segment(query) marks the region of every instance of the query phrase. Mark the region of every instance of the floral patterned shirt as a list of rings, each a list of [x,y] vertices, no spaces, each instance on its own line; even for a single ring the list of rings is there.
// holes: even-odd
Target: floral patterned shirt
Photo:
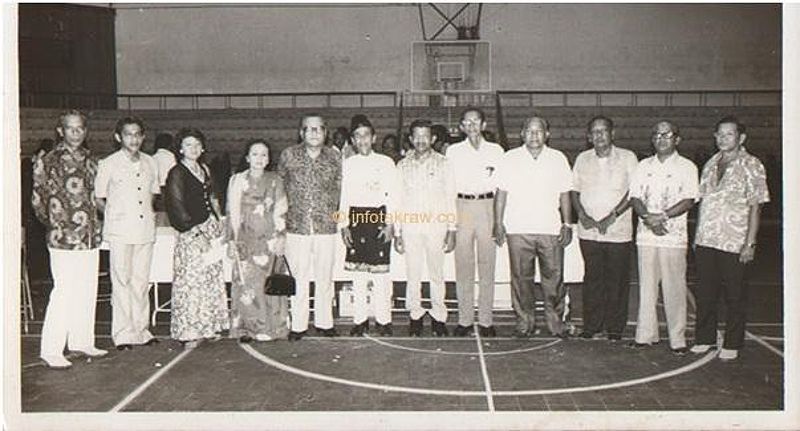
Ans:
[[[304,235],[325,234],[334,234],[338,231],[335,216],[339,204],[342,178],[342,160],[340,154],[329,147],[322,147],[321,153],[315,158],[309,157],[303,144],[299,144],[287,148],[282,151],[277,171],[282,178],[288,199],[288,212],[286,218],[287,233]]]
[[[630,199],[637,198],[647,207],[648,212],[655,213],[662,213],[682,200],[687,199],[698,200],[698,177],[697,168],[692,161],[675,152],[662,162],[654,155],[641,161],[634,172],[630,187]],[[638,246],[645,246],[675,248],[686,248],[688,239],[687,224],[687,212],[676,217],[668,219],[665,224],[668,233],[659,237],[642,222],[638,224],[636,241]]]
[[[713,248],[732,253],[739,253],[746,240],[750,205],[768,202],[769,197],[764,166],[756,157],[750,154],[742,147],[737,158],[731,162],[723,176],[719,182],[718,164],[722,153],[715,154],[705,165],[702,172],[699,189],[701,200],[697,232],[695,241],[696,245]]]
[[[97,170],[97,161],[88,149],[81,147],[73,151],[69,150],[66,144],[61,142],[49,153],[35,162],[33,175],[34,179],[32,203],[36,216],[47,228],[47,243],[50,248],[69,250],[83,250],[96,248],[100,245],[102,228],[94,198],[94,183]]]

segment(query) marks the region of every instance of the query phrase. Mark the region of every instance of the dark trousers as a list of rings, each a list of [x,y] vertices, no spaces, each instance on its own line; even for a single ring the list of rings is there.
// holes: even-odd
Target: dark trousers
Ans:
[[[534,287],[536,271],[535,265],[538,258],[541,275],[541,286],[543,293],[545,316],[548,328],[552,334],[560,334],[567,330],[567,326],[563,319],[567,289],[563,282],[563,268],[564,250],[558,242],[556,235],[510,234],[507,237],[510,262],[512,303],[513,308],[517,316],[517,331],[531,333],[535,330],[535,304]]]
[[[617,243],[586,240],[580,240],[580,245],[585,267],[585,272],[583,286],[583,331],[593,334],[604,331],[609,334],[622,334],[627,323],[629,288],[629,271],[631,242]]]
[[[695,252],[699,283],[695,289],[696,307],[695,344],[716,344],[716,336],[718,316],[718,305],[720,296],[724,297],[726,308],[726,327],[723,348],[737,350],[742,348],[744,344],[747,300],[747,286],[745,278],[745,265],[739,262],[739,254],[727,252],[707,247],[698,246]]]

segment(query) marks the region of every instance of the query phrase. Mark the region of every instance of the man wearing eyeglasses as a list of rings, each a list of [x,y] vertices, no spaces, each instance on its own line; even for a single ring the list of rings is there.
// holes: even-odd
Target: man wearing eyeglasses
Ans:
[[[643,348],[659,343],[659,327],[657,319],[657,302],[660,282],[667,323],[671,351],[677,355],[685,355],[688,351],[685,338],[687,285],[686,280],[687,214],[698,198],[698,170],[692,161],[678,154],[677,149],[680,139],[678,127],[669,121],[662,121],[653,126],[651,138],[656,154],[641,161],[632,178],[630,189],[631,204],[640,219],[637,232],[637,240],[640,298],[635,340],[629,345],[634,348]]]
[[[287,237],[285,255],[297,282],[296,294],[291,297],[291,331],[288,338],[292,342],[302,339],[308,327],[309,313],[309,283],[313,276],[315,284],[314,307],[314,324],[318,334],[328,337],[339,335],[334,328],[332,308],[334,291],[332,279],[337,229],[336,214],[340,198],[342,174],[342,159],[340,154],[332,148],[324,145],[327,131],[324,119],[319,114],[308,114],[301,120],[299,134],[302,143],[287,148],[281,151],[278,172],[283,180],[288,200],[288,210],[286,218]]]
[[[482,337],[495,337],[496,333],[493,325],[492,312],[494,295],[496,248],[492,238],[493,212],[493,200],[496,188],[497,168],[504,154],[502,147],[483,138],[482,133],[486,127],[485,115],[481,109],[468,107],[461,115],[460,129],[466,136],[465,140],[447,148],[446,155],[454,169],[457,194],[457,216],[459,224],[455,252],[455,264],[459,312],[458,325],[454,331],[454,336],[468,336],[473,332],[475,296],[475,265],[477,256],[479,282],[478,309],[479,332]]]
[[[725,117],[717,123],[715,135],[716,145],[719,150],[704,166],[700,182],[700,192],[701,200],[695,241],[698,273],[700,281],[696,289],[697,311],[695,344],[690,351],[699,354],[704,353],[716,346],[717,318],[717,304],[721,292],[726,304],[726,320],[724,341],[719,356],[722,360],[735,360],[744,344],[747,299],[746,266],[754,257],[759,226],[761,205],[769,201],[765,169],[762,163],[743,148],[746,138],[745,125],[734,117]]]

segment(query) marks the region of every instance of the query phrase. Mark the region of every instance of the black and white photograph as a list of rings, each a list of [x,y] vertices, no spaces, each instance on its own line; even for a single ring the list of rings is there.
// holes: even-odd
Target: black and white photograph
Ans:
[[[786,131],[798,118],[796,94],[800,7],[791,3],[3,3],[3,259],[4,264],[3,427],[12,430],[312,429],[525,430],[554,429],[800,429],[797,388],[798,325],[796,197],[798,150]]]

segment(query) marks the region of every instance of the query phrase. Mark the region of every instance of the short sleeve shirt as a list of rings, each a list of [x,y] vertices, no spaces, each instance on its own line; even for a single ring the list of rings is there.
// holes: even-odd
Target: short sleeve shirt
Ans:
[[[152,200],[154,194],[161,193],[158,178],[158,167],[153,158],[146,154],[140,152],[138,161],[131,161],[123,150],[119,150],[100,161],[95,182],[95,197],[106,199],[103,235],[106,241],[128,244],[142,244],[155,241],[155,221]]]
[[[633,176],[630,188],[630,198],[637,198],[643,202],[649,213],[662,213],[684,199],[698,200],[698,174],[697,169],[693,162],[675,152],[662,162],[655,155],[645,159],[640,162]],[[688,240],[687,225],[687,214],[685,213],[677,217],[668,219],[665,224],[668,234],[661,236],[657,236],[643,223],[638,223],[637,234],[637,245],[673,248],[685,248]]]
[[[573,190],[580,193],[580,200],[581,204],[588,215],[598,221],[608,215],[629,191],[630,182],[638,164],[638,160],[632,151],[616,147],[612,147],[610,154],[606,157],[598,157],[596,151],[592,149],[583,152],[578,155],[573,170]],[[578,235],[580,239],[602,242],[628,242],[632,240],[632,225],[631,210],[629,209],[617,217],[615,221],[607,230],[605,234],[601,234],[597,228],[585,229],[582,225],[578,225]]]
[[[504,154],[504,149],[499,145],[482,139],[477,150],[466,140],[449,146],[446,151],[446,156],[454,170],[457,193],[470,194],[482,194],[496,191],[497,170]]]
[[[718,164],[722,153],[717,153],[706,163],[703,169],[699,188],[701,203],[695,242],[699,245],[733,253],[739,253],[746,240],[750,206],[770,201],[764,166],[758,159],[741,148],[738,157],[730,163],[721,180],[718,181]]]
[[[572,188],[572,173],[567,158],[561,151],[545,146],[535,159],[524,145],[506,152],[500,165],[497,179],[498,189],[507,192],[506,205],[504,213],[504,222],[507,234],[531,234],[558,235],[562,224],[559,210],[561,193],[569,192]]]

